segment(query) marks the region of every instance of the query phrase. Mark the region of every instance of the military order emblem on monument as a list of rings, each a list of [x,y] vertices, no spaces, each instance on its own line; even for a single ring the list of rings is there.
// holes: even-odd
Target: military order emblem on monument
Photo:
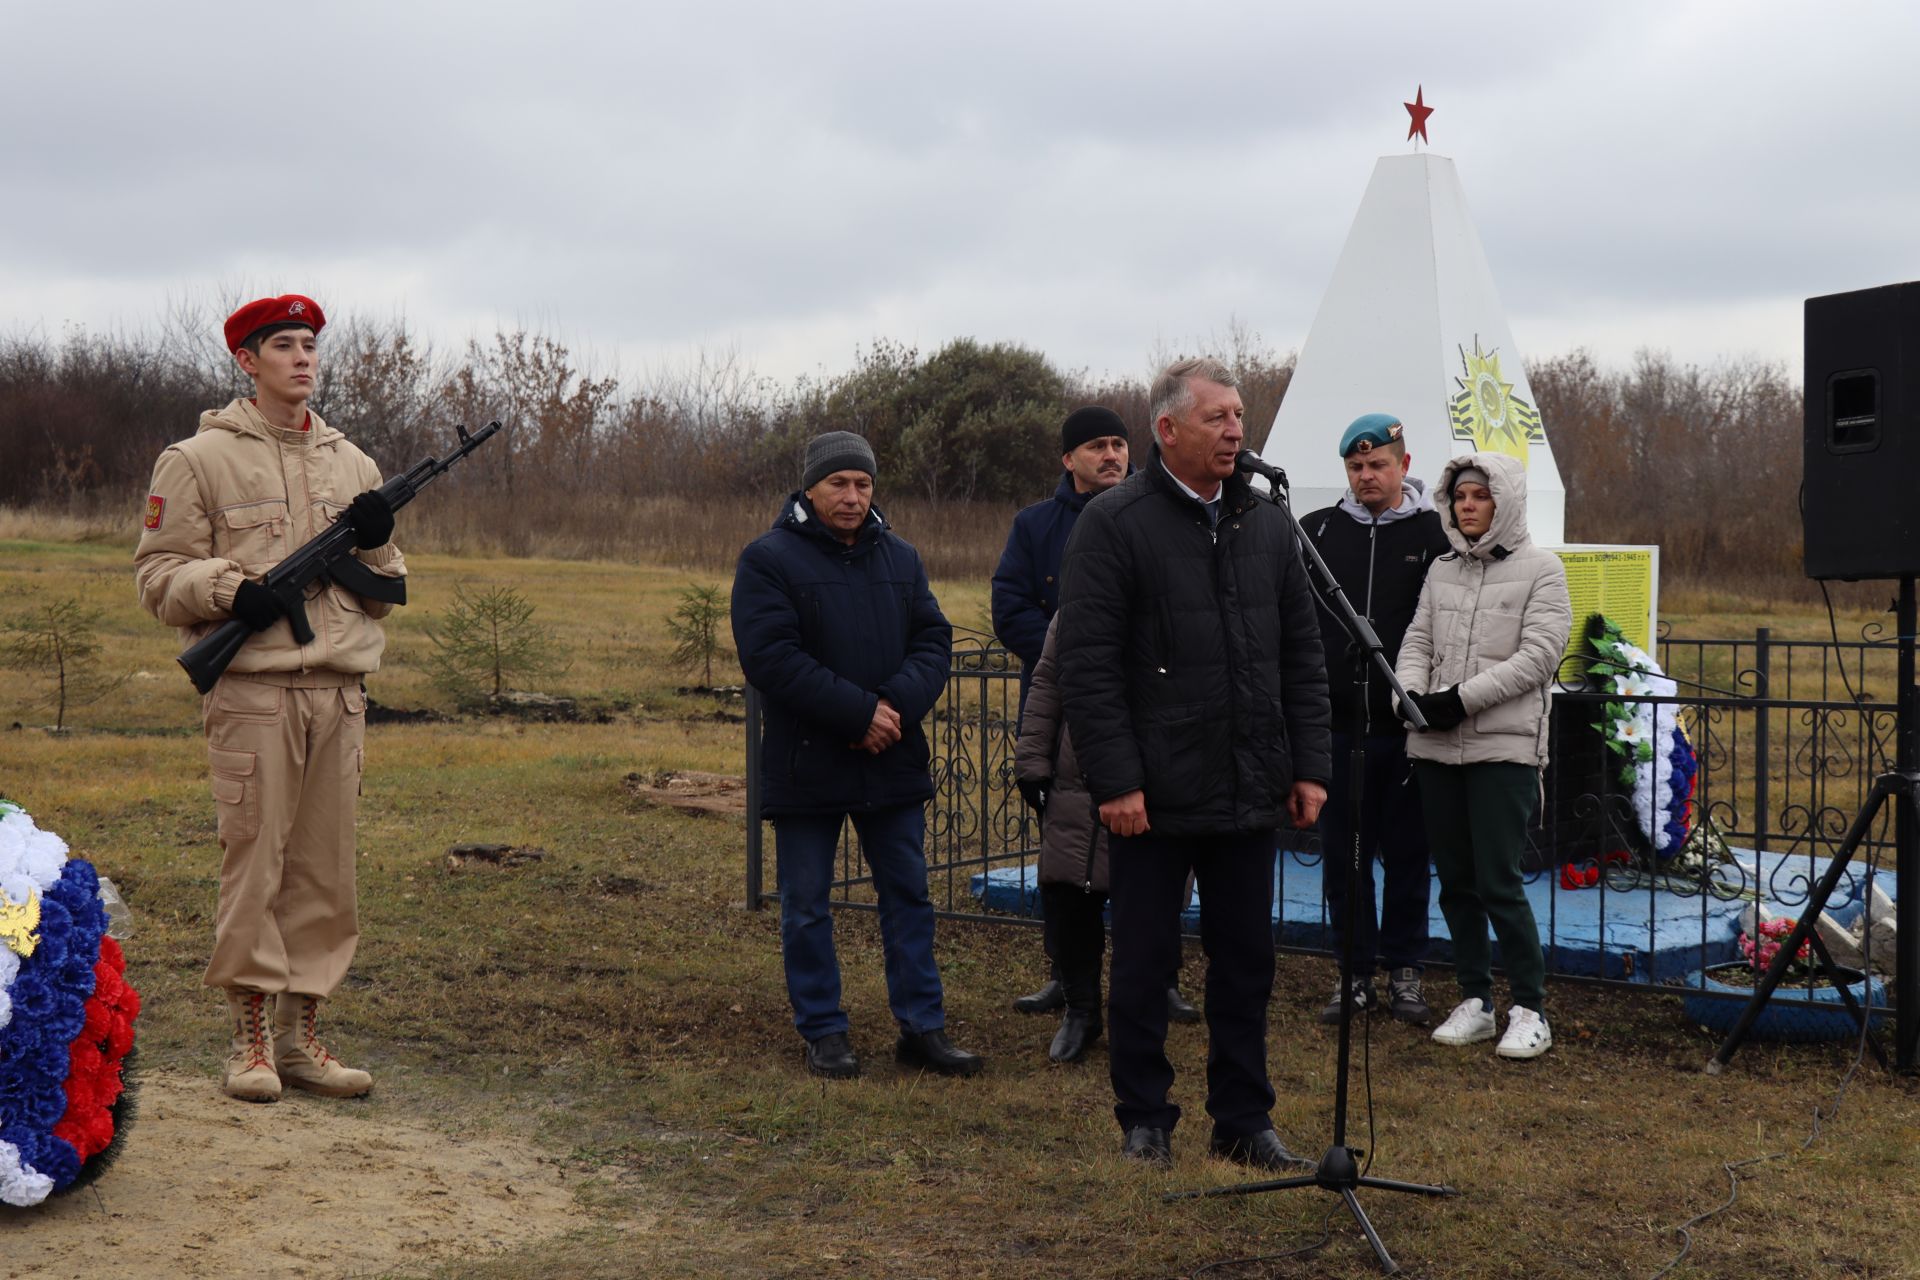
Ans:
[[[1459,390],[1447,403],[1452,439],[1471,443],[1475,449],[1509,454],[1526,466],[1529,459],[1529,445],[1546,441],[1538,411],[1514,393],[1514,384],[1502,378],[1498,351],[1482,352],[1477,334],[1471,353],[1463,345],[1459,346],[1464,375],[1454,378]]]

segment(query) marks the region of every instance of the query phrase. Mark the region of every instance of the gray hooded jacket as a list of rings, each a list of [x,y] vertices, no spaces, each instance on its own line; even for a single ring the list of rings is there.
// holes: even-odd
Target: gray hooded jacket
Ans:
[[[1560,558],[1532,543],[1526,528],[1526,472],[1520,461],[1505,454],[1479,452],[1449,461],[1436,484],[1437,506],[1453,552],[1432,565],[1396,664],[1396,674],[1411,693],[1434,692],[1457,686],[1468,719],[1453,730],[1413,732],[1408,737],[1408,757],[1448,764],[1507,762],[1544,767],[1547,761],[1551,685],[1572,630],[1571,604]],[[1454,522],[1450,494],[1455,473],[1470,466],[1485,471],[1496,509],[1488,533],[1470,543]]]

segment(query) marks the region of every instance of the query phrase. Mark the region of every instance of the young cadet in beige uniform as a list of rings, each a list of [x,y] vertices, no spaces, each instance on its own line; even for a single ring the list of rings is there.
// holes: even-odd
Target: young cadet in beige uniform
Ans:
[[[310,298],[288,295],[248,303],[226,320],[225,340],[257,393],[202,415],[197,435],[166,448],[156,465],[135,564],[142,605],[162,622],[180,628],[184,647],[232,616],[256,630],[202,704],[223,857],[213,953],[203,983],[227,991],[234,1028],[223,1088],[232,1097],[259,1102],[277,1101],[284,1084],[335,1098],[369,1093],[371,1077],[334,1059],[316,1036],[317,1007],[342,981],[357,944],[354,825],[363,761],[366,702],[362,679],[377,669],[385,641],[379,621],[393,606],[359,597],[331,582],[309,589],[306,609],[315,640],[300,646],[261,577],[274,565],[339,518],[355,525],[358,558],[381,575],[405,576],[403,557],[390,541],[393,511],[373,489],[382,481],[375,463],[306,407],[315,385],[323,312]]]

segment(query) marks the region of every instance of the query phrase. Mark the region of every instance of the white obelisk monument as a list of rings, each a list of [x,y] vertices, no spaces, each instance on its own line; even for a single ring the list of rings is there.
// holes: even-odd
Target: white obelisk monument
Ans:
[[[1452,160],[1428,152],[1379,158],[1264,448],[1262,457],[1290,474],[1293,510],[1301,515],[1337,502],[1347,489],[1337,441],[1352,419],[1371,412],[1400,416],[1414,476],[1432,482],[1449,458],[1477,450],[1509,453],[1528,465],[1528,526],[1535,543],[1550,547],[1564,543],[1565,492]]]

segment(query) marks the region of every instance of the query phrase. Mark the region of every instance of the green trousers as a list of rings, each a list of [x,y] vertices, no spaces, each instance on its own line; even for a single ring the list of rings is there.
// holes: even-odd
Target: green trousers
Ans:
[[[1534,916],[1524,890],[1521,867],[1528,824],[1539,798],[1539,771],[1533,766],[1510,763],[1450,765],[1418,760],[1414,763],[1432,855],[1440,884],[1438,902],[1451,934],[1458,981],[1463,997],[1492,1001],[1491,953],[1488,924],[1498,940],[1514,1003],[1544,1014],[1544,957]]]

